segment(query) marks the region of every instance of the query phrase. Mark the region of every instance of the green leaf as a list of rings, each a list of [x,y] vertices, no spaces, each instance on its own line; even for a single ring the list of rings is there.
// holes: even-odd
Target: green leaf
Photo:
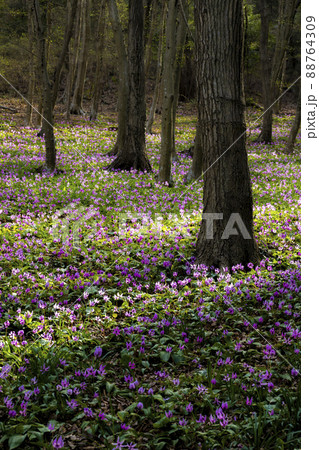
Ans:
[[[168,361],[170,358],[170,354],[171,353],[167,352],[162,351],[161,353],[160,351],[160,359],[164,362],[168,362]]]
[[[122,422],[124,421],[126,414],[126,412],[124,411],[120,411],[116,414],[118,414],[118,416]]]
[[[8,442],[10,450],[14,449],[20,446],[25,439],[26,438],[26,434],[22,435],[15,435],[10,437]]]
[[[156,395],[153,395],[153,399],[155,399],[161,402],[161,403],[165,403],[164,399],[163,399],[162,395],[158,394],[154,394]]]
[[[173,361],[177,364],[183,363],[185,359],[184,355],[183,354],[179,354],[173,353],[172,356]]]
[[[165,446],[167,443],[165,442],[161,442],[156,445],[156,450],[162,450]]]
[[[106,390],[109,394],[110,393],[115,390],[115,384],[113,383],[106,382]]]
[[[31,427],[31,425],[26,425],[20,424],[16,426],[15,431],[17,434],[21,434],[21,435],[27,432]]]
[[[152,425],[154,426],[152,427],[156,428],[160,428],[167,424],[169,421],[167,417],[165,416],[163,417]]]

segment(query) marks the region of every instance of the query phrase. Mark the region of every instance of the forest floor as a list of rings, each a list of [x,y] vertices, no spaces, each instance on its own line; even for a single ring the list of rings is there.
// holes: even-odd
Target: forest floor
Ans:
[[[288,114],[274,118],[274,144],[266,146],[255,142],[260,121],[249,128],[247,142],[253,190],[255,234],[262,257],[260,265],[246,272],[239,265],[223,273],[194,265],[194,248],[201,218],[203,181],[185,186],[182,181],[192,161],[184,155],[173,166],[174,188],[156,184],[153,173],[111,173],[104,170],[111,160],[107,153],[115,142],[117,131],[111,131],[116,122],[113,113],[102,116],[94,124],[82,117],[67,123],[58,113],[55,133],[58,152],[58,168],[64,172],[48,177],[36,173],[44,158],[44,139],[36,136],[36,129],[21,126],[20,115],[1,111],[4,118],[0,126],[0,446],[11,449],[57,448],[84,449],[112,448],[143,449],[294,449],[300,446],[300,135],[293,156],[282,153],[294,117]],[[177,119],[176,140],[177,153],[189,148],[195,137],[196,116],[181,113]],[[147,152],[155,173],[158,169],[160,134],[147,135]],[[246,123],[251,124],[259,117],[256,111],[248,110]]]

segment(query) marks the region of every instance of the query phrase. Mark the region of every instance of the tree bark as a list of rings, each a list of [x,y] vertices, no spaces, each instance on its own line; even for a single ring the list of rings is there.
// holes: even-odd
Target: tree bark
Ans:
[[[284,153],[288,154],[292,154],[294,150],[294,146],[297,135],[300,127],[301,121],[301,96],[300,81],[299,83],[299,91],[297,105],[295,117],[293,123],[288,139],[287,144],[284,150]]]
[[[74,83],[76,72],[76,68],[78,64],[79,53],[80,49],[81,31],[81,3],[79,3],[78,7],[75,14],[75,26],[73,43],[72,48],[73,51],[70,50],[68,55],[69,61],[68,68],[68,72],[65,91],[66,115],[66,119],[69,120],[70,118],[70,112],[72,97],[72,90]],[[69,12],[71,9],[71,0],[68,0],[67,5]]]
[[[178,161],[178,157],[176,152],[175,141],[175,135],[176,119],[177,109],[179,97],[179,91],[181,74],[182,64],[184,49],[187,33],[187,25],[186,20],[188,20],[188,6],[187,1],[183,0],[179,0],[178,9],[178,21],[176,37],[176,56],[174,76],[174,90],[173,113],[172,111],[173,119],[173,138],[172,161]]]
[[[60,81],[60,78],[64,62],[68,51],[69,45],[73,32],[74,19],[76,15],[76,9],[78,4],[78,0],[71,0],[68,10],[68,15],[64,35],[63,43],[59,58],[54,72],[53,90],[52,97],[53,107],[55,106],[57,98]]]
[[[261,51],[261,66],[263,89],[263,99],[265,112],[263,116],[262,129],[260,136],[258,137],[258,141],[266,143],[272,143],[273,108],[278,90],[278,82],[282,72],[284,57],[290,37],[296,12],[301,0],[279,0],[279,6],[278,23],[276,37],[276,42],[274,54],[270,64],[268,44],[270,5],[269,1],[265,0],[260,0],[261,32],[260,53]]]
[[[197,123],[196,133],[195,140],[195,144],[193,150],[192,166],[191,167],[188,172],[185,176],[184,179],[184,183],[188,183],[192,181],[196,181],[201,177],[203,170],[203,152],[202,145],[201,132],[199,127],[199,123]]]
[[[279,77],[278,83],[278,87],[276,84],[276,88],[275,97],[277,98],[281,96],[283,89],[285,79],[286,71],[287,55],[286,57],[287,52],[285,51],[283,59],[283,61],[280,78]],[[279,113],[280,115],[281,108],[282,98],[280,98],[274,105],[274,114],[278,115]]]
[[[260,36],[260,56],[261,70],[262,88],[264,112],[262,124],[262,131],[258,138],[260,142],[270,143],[272,139],[272,122],[273,118],[272,111],[270,107],[272,102],[273,97],[271,91],[271,85],[270,81],[271,77],[271,60],[269,56],[268,45],[270,15],[270,6],[268,0],[260,0],[261,35]]]
[[[212,227],[211,217],[203,216],[196,247],[197,263],[217,267],[231,267],[238,264],[258,263],[258,253],[253,231],[253,214],[252,195],[245,140],[244,105],[242,87],[242,47],[243,43],[242,26],[242,0],[195,0],[195,20],[197,36],[197,80],[199,123],[201,133],[203,152],[204,186],[204,214],[220,213],[220,220],[215,220]],[[232,226],[234,214],[238,214],[235,221],[238,226],[243,224],[245,228],[244,235]],[[207,224],[209,229],[207,234]]]
[[[161,149],[158,180],[161,183],[167,183],[172,186],[173,181],[171,175],[171,162],[173,147],[173,140],[174,136],[173,127],[174,80],[176,49],[176,29],[177,7],[178,0],[168,0],[168,13],[166,27],[166,47],[163,64],[163,100],[162,115],[161,138]]]
[[[42,78],[43,104],[43,129],[45,137],[45,147],[46,151],[45,156],[45,164],[42,170],[49,173],[54,172],[56,164],[56,154],[54,134],[53,123],[53,114],[52,91],[48,75],[47,66],[46,46],[46,42],[39,4],[39,0],[33,0],[31,8],[32,8],[38,43],[38,49],[39,61]]]
[[[165,23],[165,18],[166,0],[163,0],[163,6],[161,18],[161,23],[159,35],[159,41],[157,57],[157,64],[155,86],[154,93],[150,110],[146,126],[146,133],[152,134],[152,128],[154,120],[155,112],[160,90],[160,87],[162,75],[163,46],[164,31]]]
[[[152,45],[154,33],[156,26],[156,17],[158,6],[158,1],[149,0],[146,8],[145,21],[145,36],[146,41],[145,46],[145,78],[148,78],[150,66],[152,58]]]
[[[105,18],[106,0],[101,0],[101,5],[100,12],[97,29],[97,33],[96,40],[97,44],[96,49],[96,63],[94,84],[94,88],[92,104],[90,116],[90,120],[96,120],[98,111],[98,108],[101,90],[101,80],[103,61],[103,54],[105,34]]]
[[[107,0],[107,4],[108,6],[110,19],[112,26],[119,62],[119,74],[118,97],[118,127],[117,140],[114,147],[109,154],[117,154],[119,148],[123,148],[125,143],[126,129],[128,118],[129,86],[128,64],[128,60],[123,33],[119,16],[117,5],[115,0]]]
[[[26,1],[28,12],[28,39],[29,61],[29,69],[28,90],[27,97],[28,101],[26,111],[25,122],[26,126],[31,126],[32,122],[32,114],[33,110],[32,105],[35,86],[35,72],[33,51],[34,51],[33,47],[34,41],[34,29],[32,9],[32,3]]]
[[[108,166],[108,170],[132,170],[151,171],[151,167],[145,153],[145,122],[146,116],[145,93],[144,51],[144,19],[143,0],[129,0],[129,7],[128,47],[128,74],[129,88],[128,119],[126,125],[123,145],[118,147],[117,158]]]
[[[82,105],[84,88],[87,66],[88,50],[90,14],[91,4],[90,0],[81,0],[81,42],[80,46],[78,64],[76,68],[76,76],[74,89],[72,101],[70,108],[70,113],[75,114],[84,115],[83,107]]]

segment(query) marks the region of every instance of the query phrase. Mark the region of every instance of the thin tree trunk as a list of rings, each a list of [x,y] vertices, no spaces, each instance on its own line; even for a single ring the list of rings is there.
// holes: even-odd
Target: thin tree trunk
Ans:
[[[197,263],[217,267],[231,267],[238,264],[258,263],[258,253],[253,233],[253,214],[252,195],[245,140],[244,105],[242,87],[242,47],[243,43],[242,28],[242,0],[195,0],[195,22],[197,34],[197,82],[199,122],[202,137],[204,180],[203,218],[196,246]],[[234,218],[236,223],[241,231],[234,228]],[[242,231],[245,226],[244,237]],[[211,216],[215,213],[219,216]]]
[[[271,80],[271,61],[269,56],[268,45],[270,15],[270,5],[268,0],[260,0],[261,33],[260,38],[260,56],[261,70],[262,86],[263,100],[264,112],[262,126],[262,131],[257,140],[261,142],[270,143],[272,139],[272,119],[273,119],[271,106],[272,100],[270,78]]]
[[[43,128],[42,127],[42,123],[43,103],[43,98],[42,85],[42,81],[38,83],[36,83],[37,87],[36,92],[37,90],[37,102],[38,100],[37,111],[39,111],[35,113],[35,126]],[[41,78],[41,73],[37,69],[36,73],[37,72],[40,78]]]
[[[163,0],[163,8],[161,18],[161,23],[159,35],[159,41],[157,57],[157,63],[156,76],[154,93],[150,110],[146,126],[146,133],[152,134],[152,128],[154,120],[155,112],[160,90],[161,81],[162,73],[163,48],[164,29],[165,25],[165,18],[166,0]]]
[[[101,80],[103,61],[103,54],[105,34],[105,20],[106,0],[101,0],[101,6],[99,18],[98,23],[96,41],[97,41],[96,54],[96,64],[94,84],[94,88],[92,104],[90,116],[90,120],[96,120],[97,116],[101,90]]]
[[[149,24],[147,28],[148,28],[146,36],[147,42],[146,40],[145,62],[145,77],[147,80],[149,73],[150,66],[152,59],[152,43],[154,34],[157,10],[158,8],[158,2],[156,1],[151,0],[150,3],[149,7],[152,10],[151,19],[148,19]]]
[[[174,88],[173,115],[173,138],[172,161],[178,161],[178,157],[176,152],[175,143],[175,130],[177,109],[179,97],[179,92],[181,73],[183,56],[184,52],[184,48],[187,34],[187,27],[186,20],[188,20],[188,6],[187,1],[183,0],[179,0],[178,17],[178,21],[176,43],[176,56],[174,76]]]
[[[276,91],[275,96],[276,98],[280,97],[281,94],[283,89],[285,79],[286,69],[287,58],[286,55],[287,52],[285,50],[282,67],[281,74],[279,81],[278,87]],[[282,98],[280,98],[274,105],[274,112],[277,116],[279,113],[280,115]]]
[[[110,19],[112,26],[119,62],[119,74],[118,97],[118,129],[117,140],[114,147],[109,154],[117,154],[119,148],[123,148],[125,140],[127,121],[128,123],[128,112],[129,90],[128,61],[124,38],[119,16],[117,5],[115,0],[107,0]]]
[[[67,21],[64,34],[63,45],[59,57],[57,64],[55,68],[54,75],[52,99],[53,107],[55,106],[57,98],[60,81],[61,72],[62,72],[63,65],[65,61],[67,53],[68,53],[69,45],[73,32],[74,19],[76,15],[76,11],[78,0],[73,0],[68,3],[68,12]]]
[[[300,127],[301,121],[301,96],[300,81],[299,83],[299,91],[297,105],[295,117],[293,123],[288,139],[287,144],[284,150],[284,153],[288,154],[292,154],[294,150],[294,146],[297,135]]]
[[[129,7],[128,47],[128,70],[129,90],[128,119],[125,130],[125,137],[123,147],[119,146],[117,156],[113,162],[109,165],[108,170],[132,170],[151,171],[151,167],[145,153],[145,122],[146,116],[145,93],[144,51],[144,19],[143,0],[129,0]]]
[[[29,69],[28,90],[27,97],[28,101],[26,111],[25,122],[26,126],[31,126],[32,122],[32,114],[33,110],[32,106],[35,86],[35,72],[33,51],[34,51],[33,45],[34,41],[34,32],[33,17],[31,5],[33,5],[28,1],[26,1],[27,6],[28,10],[28,39],[29,61]]]
[[[294,19],[296,11],[300,3],[300,0],[280,0],[279,5],[278,24],[277,28],[275,49],[271,65],[269,59],[268,54],[269,11],[270,5],[268,0],[260,0],[261,28],[261,65],[263,84],[263,88],[264,106],[265,112],[263,116],[262,129],[258,141],[268,143],[272,143],[273,104],[276,99],[276,94],[279,90],[277,85],[282,69],[284,57],[291,33]],[[269,68],[271,66],[271,71],[269,74]],[[265,78],[267,75],[267,81]]]
[[[84,88],[87,65],[88,52],[89,30],[90,14],[91,4],[90,0],[81,0],[81,40],[78,63],[76,70],[76,75],[75,84],[72,101],[70,109],[70,114],[77,114],[84,115],[83,107],[82,105]]]
[[[33,0],[32,7],[38,43],[38,49],[40,68],[42,77],[43,95],[43,129],[45,137],[45,146],[46,150],[45,159],[45,164],[42,170],[49,173],[54,172],[56,164],[56,154],[54,134],[53,123],[53,115],[52,92],[47,69],[46,46],[46,42],[39,4],[39,0]]]
[[[158,179],[160,183],[167,183],[172,186],[173,181],[171,175],[171,162],[173,147],[173,140],[174,136],[173,129],[173,114],[174,92],[174,80],[176,49],[176,29],[177,7],[177,0],[168,0],[168,14],[166,26],[166,47],[163,64],[163,101],[162,118],[161,141],[161,149]]]
[[[76,68],[78,64],[79,53],[80,49],[81,33],[81,3],[79,3],[79,6],[76,11],[75,16],[75,27],[73,45],[73,51],[70,51],[68,56],[69,58],[69,67],[65,91],[66,111],[66,119],[69,120],[70,118],[70,112],[72,97],[72,89],[74,85],[75,76],[76,72]],[[71,0],[68,0],[68,11],[72,10],[71,9]]]
[[[192,163],[191,167],[188,172],[185,176],[184,179],[184,183],[188,183],[192,181],[196,181],[201,177],[203,169],[203,152],[201,138],[201,134],[199,126],[199,123],[197,123],[195,140],[195,144],[193,150],[193,154]]]

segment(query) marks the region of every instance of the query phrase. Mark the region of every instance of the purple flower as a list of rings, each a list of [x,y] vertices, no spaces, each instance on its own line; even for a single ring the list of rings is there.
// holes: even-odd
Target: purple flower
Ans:
[[[54,439],[52,442],[52,444],[53,448],[58,449],[63,448],[64,446],[64,442],[61,436],[58,436],[60,437]]]
[[[72,410],[76,409],[76,408],[78,405],[77,401],[75,399],[71,399],[71,400],[66,402],[70,409]]]
[[[166,411],[165,414],[167,418],[171,418],[173,415],[172,411],[168,410],[170,411]]]
[[[271,382],[269,382],[267,386],[268,386],[268,392],[271,392],[274,387],[274,384]]]
[[[239,351],[242,345],[240,342],[237,342],[235,346],[235,350],[238,351]]]
[[[189,403],[186,407],[186,411],[188,412],[192,412],[193,411],[193,407],[192,403]]]
[[[126,446],[123,445],[124,441],[125,440],[121,441],[120,440],[119,436],[116,443],[112,443],[112,445],[116,446],[112,448],[114,449],[112,450],[120,450]]]
[[[203,416],[201,413],[199,416],[199,419],[195,422],[199,423],[203,423],[204,424],[206,422],[207,416]]]
[[[291,370],[291,375],[294,376],[294,377],[299,375],[299,371],[294,368]]]
[[[100,358],[102,354],[102,348],[100,347],[96,347],[95,351],[94,352],[94,357],[96,358]]]
[[[127,449],[130,450],[135,450],[135,449],[137,450],[136,443],[135,445],[132,441],[131,443],[127,444]]]
[[[44,363],[42,367],[40,370],[41,373],[43,373],[47,372],[50,368],[50,366],[46,367]]]
[[[198,385],[197,388],[198,392],[201,394],[205,394],[209,391],[208,390],[205,386],[201,384],[202,385]]]
[[[118,336],[119,335],[121,331],[119,327],[115,327],[117,328],[114,328],[113,333],[114,334]]]
[[[250,398],[250,400],[248,396],[246,399],[246,405],[252,405],[253,397]]]
[[[98,374],[102,376],[104,376],[106,373],[105,369],[105,365],[102,365],[102,363],[99,367],[99,369],[97,371]]]
[[[88,417],[92,417],[90,418],[94,417],[94,414],[92,410],[90,409],[92,408],[84,408],[83,410],[84,414]]]
[[[217,419],[216,418],[215,416],[212,416],[212,413],[209,418],[210,423],[215,423]]]
[[[144,406],[142,402],[140,402],[137,404],[137,408],[141,410],[142,410]]]
[[[183,419],[179,420],[179,425],[182,426],[186,426],[188,422],[185,418],[181,418]]]
[[[226,417],[224,418],[220,421],[220,425],[223,427],[226,427],[228,424],[228,418]]]
[[[50,421],[48,425],[48,430],[51,431],[53,431],[55,427],[54,424],[53,425]]]

